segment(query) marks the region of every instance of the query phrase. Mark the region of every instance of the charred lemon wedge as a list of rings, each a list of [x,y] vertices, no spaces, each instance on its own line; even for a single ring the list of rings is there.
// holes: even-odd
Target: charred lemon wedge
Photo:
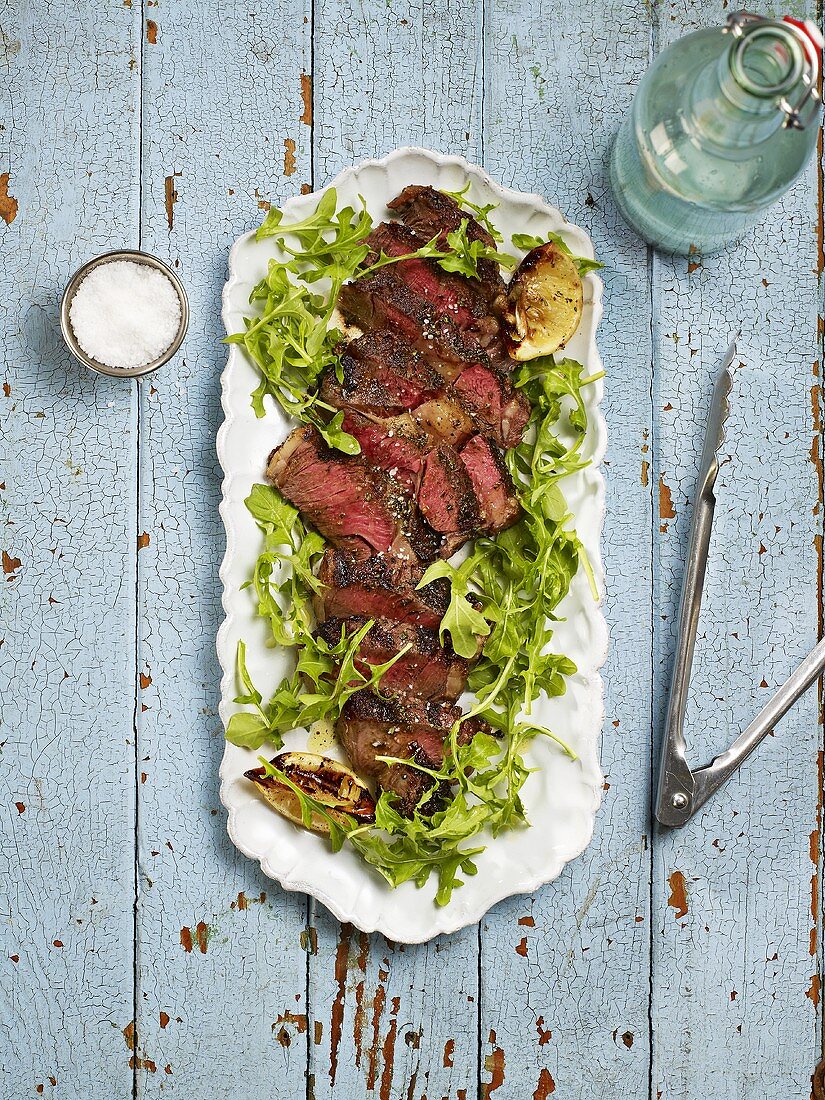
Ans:
[[[375,818],[375,802],[370,792],[350,770],[331,758],[304,752],[285,752],[269,762],[305,794],[321,804],[332,819],[343,826],[372,823]],[[277,776],[267,776],[264,766],[245,772],[245,777],[255,784],[268,803],[280,814],[296,824],[303,825],[300,799],[295,792]],[[326,835],[330,832],[329,820],[315,809],[311,814],[309,827],[314,831]]]
[[[583,301],[582,281],[574,259],[552,241],[533,249],[525,256],[510,282],[505,328],[508,350],[511,357],[518,361],[525,361],[554,352],[563,347],[576,331],[582,315]]]

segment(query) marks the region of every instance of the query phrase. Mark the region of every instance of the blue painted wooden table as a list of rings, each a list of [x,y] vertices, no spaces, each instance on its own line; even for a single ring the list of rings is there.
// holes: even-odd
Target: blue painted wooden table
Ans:
[[[652,746],[661,723],[692,488],[714,363],[735,324],[744,326],[730,434],[734,462],[724,468],[689,722],[694,759],[725,746],[822,631],[821,184],[816,165],[743,245],[702,261],[652,255],[619,221],[605,182],[605,153],[641,74],[659,49],[693,27],[723,21],[727,3],[596,1],[578,10],[556,0],[485,0],[414,4],[407,0],[144,0],[0,2],[0,313],[2,320],[0,695],[0,1097],[284,1098],[514,1100],[604,1097],[676,1100],[807,1097],[820,1050],[820,842],[822,738],[816,694],[806,696],[716,799],[681,832],[653,829],[649,811]],[[322,186],[344,165],[410,142],[469,156],[506,185],[542,193],[589,230],[605,267],[606,312],[599,339],[608,374],[608,510],[604,540],[611,635],[603,745],[606,795],[592,846],[549,888],[496,906],[477,928],[407,949],[341,926],[305,897],[285,894],[229,845],[217,792],[221,741],[214,637],[221,616],[217,570],[223,549],[215,443],[221,365],[219,299],[230,242],[298,188]],[[138,245],[174,263],[189,289],[193,318],[182,355],[144,384],[98,378],[71,362],[58,335],[60,291],[78,263],[108,248]]]

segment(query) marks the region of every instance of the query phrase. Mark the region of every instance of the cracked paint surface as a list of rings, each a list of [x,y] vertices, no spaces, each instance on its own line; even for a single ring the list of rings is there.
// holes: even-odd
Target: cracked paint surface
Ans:
[[[547,1100],[548,1096],[739,1100],[757,1079],[767,1095],[808,1095],[820,1009],[821,743],[813,694],[798,705],[737,778],[680,833],[652,833],[647,815],[652,729],[660,724],[691,499],[713,364],[735,319],[745,332],[697,656],[690,726],[696,762],[726,745],[821,630],[822,482],[815,178],[810,172],[739,251],[679,261],[652,257],[619,221],[603,177],[606,150],[650,56],[650,10],[599,2],[576,15],[549,0],[466,4],[238,2],[214,10],[179,0],[86,11],[35,0],[25,20],[3,17],[0,49],[0,236],[16,244],[0,276],[10,319],[2,375],[0,638],[2,854],[11,871],[0,965],[0,1017],[23,1021],[11,1055],[20,1094],[198,1099],[245,1095],[383,1100]],[[605,268],[606,310],[599,341],[608,374],[605,407],[610,433],[604,549],[611,650],[606,667],[605,800],[591,848],[538,896],[502,902],[477,927],[412,948],[340,927],[321,907],[281,890],[230,845],[216,791],[221,748],[214,635],[221,616],[216,571],[223,549],[215,444],[223,353],[218,309],[227,249],[272,203],[322,184],[351,161],[416,142],[481,160],[502,183],[544,194],[589,231]],[[148,383],[120,385],[77,370],[53,327],[58,296],[72,269],[113,242],[135,245],[170,261],[187,285],[193,317],[182,353]],[[655,18],[655,48],[699,23],[722,22],[725,8],[680,2]],[[134,955],[135,850],[137,854],[137,951]]]

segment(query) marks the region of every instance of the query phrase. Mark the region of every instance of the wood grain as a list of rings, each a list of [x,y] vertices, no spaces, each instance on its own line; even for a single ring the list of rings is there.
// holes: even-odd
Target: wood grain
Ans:
[[[655,363],[653,396],[656,415],[654,473],[663,504],[655,543],[657,719],[662,717],[693,486],[715,366],[739,323],[743,331],[731,403],[687,723],[691,760],[698,766],[727,745],[815,643],[818,626],[818,540],[822,523],[815,409],[818,289],[817,196],[814,168],[742,243],[714,257],[676,260],[657,257],[654,264]],[[669,1098],[739,1097],[756,1088],[760,1095],[807,1096],[819,1048],[816,940],[810,903],[817,845],[820,735],[815,693],[806,695],[741,770],[686,828],[656,837],[654,865],[653,1087]],[[679,3],[657,32],[660,48],[691,27],[724,20],[722,7]]]
[[[651,489],[649,476],[651,356],[649,321],[649,274],[645,246],[627,230],[615,211],[605,177],[605,162],[613,134],[629,105],[635,82],[648,63],[648,23],[635,8],[595,5],[574,22],[555,4],[533,2],[496,4],[488,29],[490,86],[484,136],[486,166],[508,185],[543,194],[591,233],[598,258],[605,260],[605,314],[597,338],[607,374],[604,411],[608,421],[607,498],[603,551],[608,576],[605,612],[611,632],[609,657],[604,669],[606,718],[602,746],[605,792],[592,846],[556,881],[533,898],[513,899],[496,907],[483,921],[481,1026],[483,1081],[496,1098],[592,1096],[598,1089],[611,1096],[636,1097],[646,1094],[648,1078],[649,912],[649,838],[647,777],[650,748],[651,676],[650,627],[651,605],[650,535]],[[610,26],[610,42],[599,40],[604,27]]]
[[[131,384],[95,375],[70,359],[58,331],[58,301],[74,269],[100,250],[137,243],[137,76],[131,64],[139,47],[139,24],[127,7],[95,12],[85,4],[39,1],[2,9],[0,37],[0,298],[3,318],[0,474],[2,572],[0,576],[0,695],[2,710],[0,789],[1,940],[0,961],[0,1019],[3,1023],[0,1090],[4,1097],[57,1096],[78,1100],[108,1094],[126,1096],[131,1088],[130,1052],[124,1033],[133,1015],[134,743],[135,484],[136,410]]]
[[[651,834],[648,811],[651,743],[663,715],[690,501],[714,364],[737,322],[743,334],[688,723],[694,763],[724,746],[813,643],[821,625],[823,431],[819,412],[821,201],[813,168],[741,247],[690,262],[651,255],[617,218],[604,179],[604,156],[650,54],[695,26],[723,22],[725,8],[677,0],[666,9],[601,3],[574,13],[553,0],[381,4],[373,0],[240,0],[99,5],[29,0],[0,7],[0,291],[4,309],[0,489],[0,635],[2,926],[0,1021],[12,1024],[0,1057],[0,1098],[177,1096],[184,1100],[264,1096],[397,1100],[612,1097],[687,1100],[807,1095],[819,1052],[821,944],[819,933],[822,732],[814,694],[799,703],[736,778],[681,832]],[[341,927],[321,909],[281,890],[230,845],[217,795],[221,743],[214,636],[220,616],[217,570],[223,549],[214,436],[219,419],[220,297],[229,245],[274,203],[305,187],[324,185],[342,166],[410,142],[481,159],[500,182],[544,194],[589,230],[605,267],[606,313],[600,332],[610,436],[605,552],[612,647],[606,668],[605,801],[592,847],[552,887],[496,907],[477,928],[409,949]],[[72,269],[95,252],[136,243],[176,264],[190,293],[193,321],[181,356],[142,385],[98,378],[70,363],[56,329],[57,299]]]
[[[310,959],[311,1005],[310,1071],[314,1097],[408,1097],[475,1096],[478,1077],[478,938],[475,926],[425,945],[400,946],[341,927],[320,906],[312,905],[317,951]],[[477,158],[481,103],[481,10],[473,6],[416,4],[406,2],[388,7],[382,3],[316,3],[314,67],[316,187],[348,164],[408,144],[420,144]]]
[[[202,5],[182,0],[151,9],[157,41],[144,45],[142,240],[144,247],[175,265],[189,291],[192,319],[182,354],[141,389],[140,526],[151,538],[139,561],[139,669],[143,678],[138,719],[140,768],[138,958],[139,1095],[201,1100],[259,1094],[284,1100],[304,1095],[307,1040],[305,898],[284,893],[231,845],[218,795],[218,769],[223,749],[222,727],[217,715],[219,672],[213,640],[222,615],[217,571],[225,544],[218,512],[220,478],[214,440],[220,417],[219,380],[225,359],[219,302],[230,244],[262,217],[262,205],[291,193],[307,164],[307,128],[302,122],[301,74],[308,68],[309,36],[302,4],[232,2],[205,20]],[[285,179],[284,140],[294,142],[295,174]]]

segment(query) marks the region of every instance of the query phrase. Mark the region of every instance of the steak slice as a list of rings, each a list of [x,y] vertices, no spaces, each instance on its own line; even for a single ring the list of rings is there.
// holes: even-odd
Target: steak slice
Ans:
[[[404,224],[408,226],[419,236],[426,240],[437,237],[441,245],[446,247],[447,234],[460,227],[462,221],[467,221],[467,237],[472,241],[480,241],[488,247],[495,248],[496,244],[491,235],[451,197],[429,186],[410,185],[388,204],[388,208],[399,215]],[[497,264],[491,260],[483,259],[478,262],[479,277],[487,295],[488,309],[496,316],[500,316],[506,305],[506,289]]]
[[[493,441],[479,433],[462,448],[460,457],[472,484],[480,514],[480,528],[484,533],[492,535],[514,524],[520,516],[521,510],[512,480],[501,450]]]
[[[432,445],[430,438],[419,426],[411,414],[405,413],[383,419],[352,411],[346,411],[342,425],[343,429],[359,441],[362,454],[369,463],[386,471],[389,477],[397,482],[410,492],[414,492],[417,487],[425,458]]]
[[[433,529],[444,534],[463,534],[468,537],[479,528],[481,519],[479,506],[467,468],[453,447],[442,445],[435,449],[427,456],[418,494],[418,505],[426,520]]]
[[[339,363],[343,381],[339,381],[333,368],[324,373],[320,389],[322,399],[337,408],[348,406],[359,411],[387,415],[412,409],[442,393],[444,383],[439,374],[423,361],[410,344],[392,332],[379,330],[361,336],[347,345]]]
[[[501,370],[489,364],[473,363],[464,368],[454,381],[453,388],[460,401],[473,415],[483,428],[491,433],[498,444],[506,448],[514,447],[520,443],[531,412],[531,406],[524,394],[514,389],[508,376]]]
[[[448,315],[459,328],[473,330],[483,344],[497,336],[500,329],[498,321],[491,315],[487,293],[482,283],[459,274],[446,271],[434,260],[416,258],[401,261],[392,269],[415,295],[432,303],[438,313]],[[373,251],[367,262],[375,262],[382,252],[391,258],[412,253],[428,241],[401,222],[391,222],[378,225],[365,241]]]
[[[417,591],[416,587],[425,571],[419,565],[378,555],[365,559],[359,559],[343,551],[330,548],[324,553],[317,577],[324,587],[315,597],[314,608],[317,620],[321,622],[333,617],[341,618],[362,617],[391,619],[433,630],[437,630],[450,602],[450,582],[440,578]]]
[[[416,421],[435,441],[439,439],[461,446],[479,427],[492,433],[498,443],[506,447],[518,445],[530,414],[529,401],[514,389],[507,374],[487,361],[479,361],[460,366],[454,364],[442,369],[446,378],[429,366],[407,341],[393,333],[379,330],[362,336],[348,344],[340,363],[343,381],[339,381],[331,367],[322,378],[320,397],[334,408],[351,408],[361,413],[386,417],[413,410]]]
[[[315,427],[307,426],[294,430],[283,444],[270,453],[266,474],[283,494],[322,535],[359,557],[368,557],[377,552],[405,559],[431,560],[440,552],[441,540],[420,517],[410,494],[405,492],[381,469],[368,465],[363,457],[348,457],[327,447]]]
[[[417,489],[426,457],[433,449],[444,443],[460,447],[478,431],[479,425],[459,403],[444,395],[437,400],[426,402],[413,411],[384,418],[347,409],[343,421],[342,428],[359,441],[362,454],[368,462],[386,471],[389,477],[413,492]]]
[[[462,221],[468,221],[468,236],[470,240],[477,240],[489,247],[495,248],[495,241],[487,231],[451,197],[433,187],[425,185],[409,185],[386,205],[394,212],[417,234],[427,240],[434,237],[445,238],[447,233],[460,227]]]
[[[486,359],[482,345],[472,333],[460,329],[448,315],[439,313],[431,303],[413,293],[404,281],[389,267],[343,286],[339,294],[338,307],[346,323],[355,325],[365,333],[387,328],[407,339],[445,379],[450,380],[468,363]]]
[[[411,767],[379,761],[377,756],[389,756],[407,759],[430,769],[439,769],[444,759],[444,739],[461,713],[458,707],[415,699],[385,698],[369,691],[358,691],[347,701],[336,724],[336,733],[355,771],[375,779],[380,787],[397,795],[396,809],[409,817],[433,783],[431,777]],[[480,719],[467,719],[460,728],[459,741],[465,743],[481,730],[489,731],[489,727]],[[448,793],[447,784],[440,784],[423,808],[432,813],[441,806]]]
[[[378,618],[360,644],[356,668],[364,674],[369,674],[369,666],[384,664],[397,655],[406,644],[410,647],[381,677],[379,690],[383,694],[413,695],[422,699],[455,701],[465,689],[468,674],[473,661],[457,656],[449,642],[442,647],[436,630],[408,623]],[[343,628],[351,636],[365,625],[367,618],[359,617],[348,619],[331,618],[321,624],[318,633],[329,645],[339,642]]]

